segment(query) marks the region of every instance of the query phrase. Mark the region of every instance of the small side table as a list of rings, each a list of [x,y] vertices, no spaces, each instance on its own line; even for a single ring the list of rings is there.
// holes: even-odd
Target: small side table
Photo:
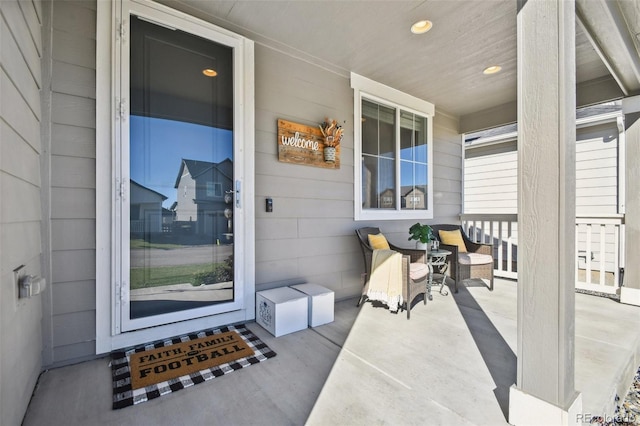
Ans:
[[[427,284],[427,296],[429,300],[432,300],[431,288],[433,284],[434,267],[437,267],[440,274],[443,274],[442,282],[440,284],[440,294],[445,296],[448,295],[448,291],[444,288],[448,266],[447,257],[453,253],[442,249],[427,251],[428,260],[429,274]]]

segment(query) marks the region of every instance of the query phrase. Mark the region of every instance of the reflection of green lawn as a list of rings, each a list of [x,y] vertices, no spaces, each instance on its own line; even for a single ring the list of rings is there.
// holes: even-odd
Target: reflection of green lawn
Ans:
[[[134,289],[186,283],[194,284],[195,274],[203,272],[211,272],[216,266],[216,264],[208,263],[203,264],[199,264],[155,267],[151,268],[131,268],[130,273],[130,288]]]
[[[172,249],[185,247],[183,245],[167,243],[153,243],[145,241],[142,239],[130,239],[130,248],[133,249],[147,248],[164,249]]]

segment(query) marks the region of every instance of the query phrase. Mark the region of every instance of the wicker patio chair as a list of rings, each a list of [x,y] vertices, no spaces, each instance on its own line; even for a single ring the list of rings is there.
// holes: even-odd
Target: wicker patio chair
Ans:
[[[458,283],[466,279],[473,278],[485,279],[489,281],[488,289],[492,291],[494,286],[494,269],[493,244],[487,244],[475,243],[469,239],[460,225],[448,224],[442,224],[440,225],[431,225],[434,235],[439,241],[439,247],[452,252],[448,259],[449,264],[448,273],[455,283],[453,291],[458,292]],[[451,245],[443,244],[439,232],[440,230],[447,231],[452,231],[459,230],[465,245],[467,253],[461,253],[457,245]]]
[[[410,319],[410,312],[414,302],[420,295],[423,295],[424,304],[428,303],[426,295],[427,290],[428,268],[416,264],[427,264],[427,258],[424,250],[416,250],[401,248],[389,243],[391,250],[397,251],[403,255],[402,262],[402,288],[403,304],[402,308],[407,310],[407,319]],[[356,306],[360,306],[367,298],[366,293],[371,272],[373,249],[369,243],[368,235],[377,235],[381,233],[379,228],[371,227],[366,227],[355,230],[363,255],[364,260],[366,277],[363,292]]]

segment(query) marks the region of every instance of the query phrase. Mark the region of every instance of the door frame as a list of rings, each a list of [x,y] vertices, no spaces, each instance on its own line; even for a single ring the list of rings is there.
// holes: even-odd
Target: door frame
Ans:
[[[254,104],[254,48],[253,41],[207,22],[148,0],[120,0],[112,2],[97,2],[96,97],[96,353],[101,354],[116,349],[201,329],[250,320],[255,317],[255,252],[254,137],[255,133]],[[240,183],[240,211],[234,225],[241,235],[234,253],[239,275],[235,280],[240,283],[236,296],[241,302],[234,311],[128,332],[122,332],[120,315],[122,296],[119,279],[122,264],[119,259],[123,236],[118,233],[115,224],[124,219],[116,201],[122,194],[120,163],[119,130],[128,131],[128,123],[119,124],[128,117],[127,99],[120,99],[120,80],[116,78],[121,69],[118,38],[126,41],[127,20],[130,13],[195,34],[213,34],[234,43],[234,80],[240,82],[234,94],[234,161],[243,174],[235,177]]]

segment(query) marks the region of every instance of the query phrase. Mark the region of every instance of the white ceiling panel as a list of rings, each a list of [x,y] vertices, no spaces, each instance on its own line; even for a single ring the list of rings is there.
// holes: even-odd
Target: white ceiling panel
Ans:
[[[198,0],[161,0],[161,2],[242,34],[260,43],[292,54],[346,76],[352,71],[433,103],[440,109],[457,116],[463,116],[516,101],[517,42],[516,33],[517,4],[516,0],[383,0],[375,1],[345,0],[341,1],[269,0],[208,1]],[[599,34],[585,33],[582,26],[576,23],[576,48],[577,81],[581,83],[609,76],[609,70],[593,46],[594,40],[606,46],[607,40],[598,40]],[[635,40],[635,47],[639,44],[636,34],[640,31],[640,12],[638,1],[578,0],[583,3],[603,3],[606,8],[613,2],[628,24],[611,30],[624,33],[624,37]],[[433,21],[433,28],[424,35],[413,35],[409,29],[411,24],[421,18]],[[598,8],[584,8],[589,22],[598,27],[602,17],[590,11]],[[502,65],[502,72],[489,76],[483,75],[483,69],[491,65]],[[629,62],[638,61],[638,49],[631,52],[636,56]]]

